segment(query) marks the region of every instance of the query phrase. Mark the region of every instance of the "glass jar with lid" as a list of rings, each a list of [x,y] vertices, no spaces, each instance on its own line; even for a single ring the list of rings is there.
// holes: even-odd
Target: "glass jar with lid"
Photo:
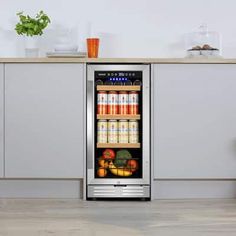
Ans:
[[[214,31],[209,31],[207,26],[206,24],[202,24],[197,31],[186,34],[185,41],[185,46],[187,53],[187,57],[220,57],[221,55],[221,36],[218,32]]]

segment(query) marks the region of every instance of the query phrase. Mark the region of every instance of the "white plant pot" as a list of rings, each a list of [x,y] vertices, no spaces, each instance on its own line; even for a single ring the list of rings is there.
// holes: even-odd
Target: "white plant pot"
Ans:
[[[28,57],[37,57],[39,56],[38,39],[39,39],[38,36],[26,36],[25,39],[25,56]]]

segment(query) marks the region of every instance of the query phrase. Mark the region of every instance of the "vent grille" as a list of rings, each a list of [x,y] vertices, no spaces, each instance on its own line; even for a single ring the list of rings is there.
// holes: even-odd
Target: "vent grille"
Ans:
[[[144,195],[144,188],[142,186],[138,187],[140,186],[135,187],[137,186],[133,187],[134,186],[130,187],[123,187],[122,190],[122,195],[125,196],[136,197],[138,196],[143,197]]]
[[[127,187],[121,186],[112,186],[114,185],[107,186],[103,186],[99,185],[101,186],[88,186],[88,197],[97,198],[101,197],[102,198],[107,198],[112,197],[119,198],[137,198],[150,197],[150,187],[148,186],[125,186]]]
[[[108,186],[97,186],[93,187],[93,193],[94,197],[102,196],[101,197],[115,196],[116,192],[114,188],[109,187],[111,186],[106,187]]]

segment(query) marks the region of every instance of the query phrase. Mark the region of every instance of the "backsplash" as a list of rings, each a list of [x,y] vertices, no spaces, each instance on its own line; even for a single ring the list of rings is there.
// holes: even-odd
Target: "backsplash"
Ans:
[[[78,44],[80,52],[85,50],[85,38],[91,36],[97,36],[101,39],[99,57],[181,57],[185,56],[184,39],[184,34],[196,29],[202,22],[206,22],[212,30],[216,30],[222,34],[222,51],[224,57],[236,57],[236,31],[233,27],[229,27],[236,19],[234,12],[235,6],[234,0],[226,3],[220,1],[214,2],[214,11],[210,11],[212,8],[213,1],[209,0],[178,0],[180,1],[166,0],[102,0],[98,1],[72,0],[68,1],[64,0],[42,0],[35,3],[30,0],[12,1],[6,1],[1,5],[0,26],[0,57],[5,57],[24,56],[24,50],[23,40],[15,34],[14,27],[17,20],[16,12],[23,10],[30,14],[34,14],[42,9],[51,17],[52,22],[41,39],[40,42],[40,53],[42,57],[46,51],[52,51],[60,31],[64,28],[71,29],[71,39]]]

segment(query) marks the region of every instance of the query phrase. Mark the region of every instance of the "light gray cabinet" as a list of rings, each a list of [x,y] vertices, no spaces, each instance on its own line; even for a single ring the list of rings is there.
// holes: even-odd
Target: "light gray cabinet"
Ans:
[[[6,64],[5,71],[5,84],[6,88],[5,107],[6,124],[5,129],[5,169],[6,177],[39,178],[83,178],[83,159],[85,154],[84,145],[85,139],[84,134],[85,122],[84,117],[85,95],[85,81],[83,68],[83,64],[54,64],[50,63],[46,64],[41,63],[23,64]]]
[[[154,178],[236,178],[236,65],[224,64],[165,64],[154,66],[153,93],[154,98],[153,103],[153,107],[154,139],[153,143],[154,153]]]
[[[0,177],[1,179],[4,175],[4,65],[2,64],[0,64]]]

